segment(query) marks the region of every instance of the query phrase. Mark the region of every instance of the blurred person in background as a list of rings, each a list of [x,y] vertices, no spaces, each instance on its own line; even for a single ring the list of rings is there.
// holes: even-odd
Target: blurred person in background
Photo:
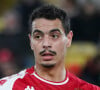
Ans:
[[[19,65],[19,66],[23,66],[21,65],[22,63],[20,62],[22,62],[21,58],[23,55],[24,51],[23,47],[24,45],[24,41],[23,36],[22,29],[20,25],[20,15],[15,11],[11,10],[11,11],[6,12],[3,17],[4,19],[4,27],[2,31],[1,33],[0,31],[0,49],[4,48],[8,48],[9,49],[13,52],[16,57],[18,57],[19,61],[18,59],[17,62]]]
[[[100,86],[100,55],[98,55],[93,58],[91,59],[93,60],[89,60],[82,73],[81,72],[81,77],[79,77],[86,81],[93,84]]]
[[[67,12],[69,17],[72,18],[73,18],[79,15],[80,10],[76,0],[62,0],[61,7]]]
[[[5,12],[3,17],[4,19],[4,28],[3,33],[7,35],[7,34],[10,35],[15,35],[19,33],[21,33],[21,27],[20,23],[21,25],[20,20],[20,16],[17,12],[13,10],[10,10]]]
[[[80,11],[79,15],[73,18],[71,18],[71,27],[74,33],[74,37],[73,40],[78,41],[84,41],[98,43],[100,31],[100,15],[95,5],[92,1],[93,0],[86,0],[82,6],[80,3],[79,7],[80,5]]]
[[[18,52],[22,47],[21,46],[22,42],[21,44],[22,41],[21,36],[22,38],[21,34],[21,30],[20,23],[19,19],[20,21],[19,15],[14,11],[8,11],[8,12],[4,14],[3,19],[4,17],[4,27],[2,31],[1,33],[0,31],[0,39],[1,45],[0,43],[0,48],[8,48],[14,52],[18,53]]]
[[[12,53],[9,49],[5,48],[2,48],[0,51],[0,78],[7,76],[9,76],[18,72],[18,68],[15,61],[15,56],[14,58],[13,51]]]
[[[31,68],[27,69],[24,70],[17,74],[10,77],[7,77],[1,80],[0,82],[4,82],[2,83],[0,83],[0,89],[3,90],[42,90],[40,89],[49,90],[90,90],[100,90],[100,88],[99,87],[88,83],[82,80],[70,73],[65,68],[65,64],[64,59],[66,52],[67,48],[70,47],[73,35],[73,33],[70,29],[70,21],[66,12],[61,9],[51,5],[46,5],[33,11],[30,21],[30,28],[31,30],[29,35],[30,43],[31,48],[34,53],[35,57],[35,66]]]

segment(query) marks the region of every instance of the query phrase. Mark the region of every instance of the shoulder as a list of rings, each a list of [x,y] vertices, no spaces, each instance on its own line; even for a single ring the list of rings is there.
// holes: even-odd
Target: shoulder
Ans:
[[[69,72],[69,77],[71,80],[72,81],[75,83],[77,83],[79,88],[81,88],[83,90],[87,90],[88,87],[88,90],[100,90],[100,87],[89,83],[81,79],[74,75],[70,73]]]
[[[18,78],[23,78],[25,75],[26,69],[16,74],[6,77],[5,77],[1,79],[0,80],[0,90],[12,90],[13,85]]]

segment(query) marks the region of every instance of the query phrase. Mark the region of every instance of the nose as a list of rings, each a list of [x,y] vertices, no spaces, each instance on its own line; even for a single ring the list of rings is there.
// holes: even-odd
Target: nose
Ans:
[[[51,48],[51,44],[50,40],[48,36],[46,36],[43,41],[43,47],[44,49],[48,49]]]

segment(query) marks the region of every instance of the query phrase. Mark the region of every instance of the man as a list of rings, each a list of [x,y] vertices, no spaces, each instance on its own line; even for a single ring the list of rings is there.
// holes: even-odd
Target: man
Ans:
[[[34,11],[31,18],[31,25],[30,23],[31,29],[31,33],[29,34],[30,42],[31,49],[34,51],[35,59],[35,66],[29,69],[27,69],[15,75],[8,77],[5,78],[0,81],[0,90],[43,90],[41,89],[46,90],[100,90],[100,88],[99,87],[88,83],[82,80],[71,74],[66,70],[65,71],[64,61],[64,57],[66,53],[66,48],[70,47],[72,39],[73,33],[70,29],[69,19],[65,12],[62,10],[53,6],[47,5],[46,5]]]

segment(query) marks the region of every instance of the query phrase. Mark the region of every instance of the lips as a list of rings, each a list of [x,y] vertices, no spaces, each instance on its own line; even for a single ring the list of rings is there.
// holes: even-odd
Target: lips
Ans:
[[[43,53],[42,56],[55,56],[53,54],[49,53]]]
[[[42,56],[43,60],[48,61],[48,60],[52,60],[54,55],[55,54],[49,53],[44,53],[40,56]]]

